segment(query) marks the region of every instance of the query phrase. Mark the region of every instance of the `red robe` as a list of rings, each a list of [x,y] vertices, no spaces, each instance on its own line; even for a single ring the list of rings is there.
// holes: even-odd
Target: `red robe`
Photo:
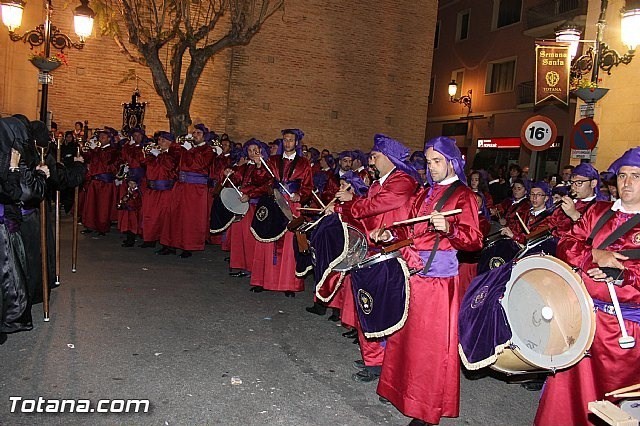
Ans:
[[[179,248],[183,250],[204,250],[205,240],[209,234],[210,224],[210,213],[208,209],[208,183],[193,183],[181,182],[179,178],[171,192],[171,198],[167,217],[163,227],[160,243],[169,247]],[[206,143],[188,150],[182,148],[179,165],[179,172],[195,173],[208,179],[209,171],[214,154],[211,148]]]
[[[126,144],[121,147],[120,154],[120,164],[126,163],[130,170],[133,169],[138,169],[142,168],[143,154],[142,149],[139,145],[131,144]],[[117,215],[118,225],[118,229],[122,232],[126,232],[125,227],[129,227],[129,225],[123,225],[123,222],[130,220],[124,217],[130,215],[124,210],[119,210]],[[119,201],[124,197],[128,190],[126,179],[117,188],[117,197]],[[144,172],[142,173],[142,177],[138,180],[139,188],[145,188]]]
[[[451,276],[441,278],[425,277],[419,274],[413,275],[410,280],[410,293],[408,317],[404,327],[389,337],[387,341],[385,357],[377,392],[392,403],[404,415],[435,424],[440,422],[441,417],[457,417],[459,413],[460,387],[460,362],[458,354],[458,315],[459,307],[457,269]],[[479,228],[477,205],[474,193],[465,186],[458,188],[446,202],[441,210],[462,209],[462,213],[447,217],[450,229],[448,236],[442,233],[438,250],[457,250],[474,251],[482,249],[482,235]],[[410,268],[425,268],[417,250],[428,252],[432,249],[438,233],[429,229],[429,221],[415,224],[413,231],[413,246],[403,249],[403,255]],[[448,186],[436,184],[425,199],[416,203],[412,216],[421,216],[431,213],[436,203]]]
[[[142,228],[143,240],[148,242],[160,240],[164,224],[171,200],[171,190],[161,190],[151,189],[146,184],[143,188],[142,213]],[[143,164],[146,168],[146,181],[165,180],[170,180],[175,181],[177,178],[177,167],[179,156],[179,146],[176,144],[172,144],[167,152],[160,153],[157,157],[150,154],[145,157]]]
[[[84,153],[85,162],[88,170],[88,181],[86,185],[86,191],[82,215],[82,221],[84,226],[89,229],[104,233],[109,232],[111,224],[112,214],[115,209],[117,201],[117,196],[116,187],[113,181],[107,182],[97,179],[102,175],[108,174],[114,176],[116,172],[116,165],[118,158],[118,151],[116,147],[111,144],[109,146],[94,149]]]
[[[618,342],[621,332],[616,316],[597,310],[595,337],[588,356],[584,358],[577,364],[548,378],[540,401],[535,421],[535,425],[589,425],[587,402],[605,399],[605,393],[624,387],[636,384],[640,381],[640,347],[637,343],[633,349],[621,349]],[[598,220],[611,206],[611,202],[597,202],[576,222],[571,231],[561,238],[558,248],[558,257],[570,264],[585,271],[594,267],[591,248],[596,247],[624,222],[629,219],[630,215],[618,212],[604,225],[594,238],[592,246],[587,245],[586,240]],[[621,304],[634,304],[640,307],[640,260],[629,260],[621,262],[625,265],[623,287],[616,286],[616,293]],[[640,225],[636,225],[625,235],[605,249],[616,251],[631,249],[640,249]],[[606,283],[593,281],[586,273],[581,273],[584,283],[590,295],[595,299],[612,303]],[[624,323],[629,335],[640,341],[640,324],[625,319]]]
[[[385,225],[390,225],[395,221],[408,219],[414,201],[420,192],[419,185],[414,179],[404,172],[395,169],[387,177],[381,186],[378,180],[371,185],[366,198],[357,198],[340,206],[336,206],[335,211],[344,215],[349,222],[353,219],[357,223],[356,227],[362,230],[366,236],[370,248],[378,245],[370,239],[370,232]],[[367,340],[362,333],[358,323],[360,348],[365,365],[370,366],[381,366],[386,355],[384,347],[379,339]],[[352,292],[350,297],[354,298]]]
[[[295,233],[287,231],[282,239],[270,243],[256,242],[254,262],[252,268],[251,286],[262,286],[265,290],[280,291],[291,291],[298,292],[304,290],[304,280],[296,277],[295,272],[296,266],[293,241]],[[288,195],[283,195],[288,202],[294,216],[300,216],[299,208],[310,200],[313,187],[311,166],[307,158],[299,157],[294,170],[290,173],[292,165],[294,160],[284,160],[282,156],[271,156],[267,162],[271,171],[275,174],[277,180],[284,182],[300,181],[300,189],[296,192],[300,197],[300,202],[296,203],[291,201]]]
[[[243,194],[250,197],[249,206],[249,210],[240,221],[231,224],[230,239],[231,250],[230,255],[230,268],[240,269],[251,271],[255,252],[255,247],[257,242],[250,230],[251,225],[255,212],[257,202],[260,197],[268,194],[272,184],[273,179],[263,165],[259,169],[253,164],[245,164],[237,168],[230,178]]]
[[[502,217],[507,221],[505,226],[510,228],[514,234],[523,232],[522,226],[516,216],[517,212],[523,220],[525,216],[528,212],[531,206],[529,199],[525,197],[522,200],[515,204],[511,198],[506,199],[496,206]]]
[[[136,190],[128,190],[127,192],[119,202],[119,221],[118,225],[119,229],[122,233],[131,232],[137,235],[142,233],[141,223],[142,217],[141,213],[142,203],[142,194],[139,188],[134,189]]]

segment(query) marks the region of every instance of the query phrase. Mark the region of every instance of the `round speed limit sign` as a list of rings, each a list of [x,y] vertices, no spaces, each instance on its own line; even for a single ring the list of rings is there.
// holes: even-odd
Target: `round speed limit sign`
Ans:
[[[524,123],[521,132],[521,139],[524,145],[533,151],[541,151],[547,149],[555,142],[557,135],[557,129],[555,123],[546,116],[538,115],[530,118]]]

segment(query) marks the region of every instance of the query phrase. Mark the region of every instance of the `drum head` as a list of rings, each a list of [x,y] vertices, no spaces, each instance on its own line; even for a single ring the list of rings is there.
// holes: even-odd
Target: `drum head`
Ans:
[[[276,189],[274,189],[273,194],[274,192],[274,196],[276,203],[280,208],[284,214],[289,220],[293,220],[293,215],[290,207],[287,201],[282,194]]]
[[[366,236],[359,230],[351,226],[347,225],[348,237],[348,251],[345,259],[333,268],[334,271],[342,272],[347,271],[365,259],[368,251],[368,246]]]
[[[501,303],[512,331],[512,342],[515,354],[527,364],[541,369],[552,370],[570,367],[580,360],[591,345],[595,331],[595,316],[593,302],[580,277],[564,262],[551,256],[541,255],[532,255],[522,259],[514,266]],[[500,367],[500,357],[494,368],[509,373],[518,373],[508,368]]]
[[[240,201],[240,197],[235,189],[231,188],[223,188],[220,193],[220,198],[222,202],[228,210],[235,214],[240,215],[246,214],[249,208],[249,203]]]

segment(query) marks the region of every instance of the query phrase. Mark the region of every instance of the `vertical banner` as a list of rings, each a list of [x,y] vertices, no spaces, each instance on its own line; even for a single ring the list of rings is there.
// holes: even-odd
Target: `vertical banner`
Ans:
[[[568,44],[549,41],[537,41],[535,50],[536,54],[535,102],[535,106],[545,101],[555,99],[568,106],[569,102],[569,83],[571,60]]]

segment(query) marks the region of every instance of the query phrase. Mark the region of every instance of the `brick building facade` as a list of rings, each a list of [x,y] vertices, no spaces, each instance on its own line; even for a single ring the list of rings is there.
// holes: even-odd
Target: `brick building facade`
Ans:
[[[437,1],[387,0],[376,2],[375,9],[369,1],[335,2],[328,0],[301,0],[286,2],[284,11],[277,12],[247,46],[229,49],[216,56],[207,66],[198,85],[191,110],[192,122],[203,122],[218,132],[226,132],[238,142],[254,136],[267,142],[277,137],[281,128],[294,126],[302,128],[307,134],[306,143],[338,150],[349,147],[370,148],[374,134],[380,132],[396,137],[414,148],[423,146]],[[72,49],[66,52],[70,64],[56,69],[49,93],[49,109],[61,129],[71,129],[74,121],[88,119],[91,127],[111,126],[120,129],[123,102],[129,102],[135,81],[120,82],[134,68],[140,79],[141,100],[149,102],[145,123],[149,131],[169,128],[164,105],[151,86],[152,80],[148,70],[125,59],[111,37],[91,37],[82,51]],[[29,50],[23,43],[11,43],[4,26],[0,31],[0,58],[6,65],[0,69],[0,111],[3,115],[20,112],[34,118],[38,116],[39,92],[36,69],[27,61]],[[77,5],[55,0],[53,22],[69,35],[73,35],[71,10]],[[22,26],[17,32],[22,33],[45,21],[39,2],[28,2]]]

